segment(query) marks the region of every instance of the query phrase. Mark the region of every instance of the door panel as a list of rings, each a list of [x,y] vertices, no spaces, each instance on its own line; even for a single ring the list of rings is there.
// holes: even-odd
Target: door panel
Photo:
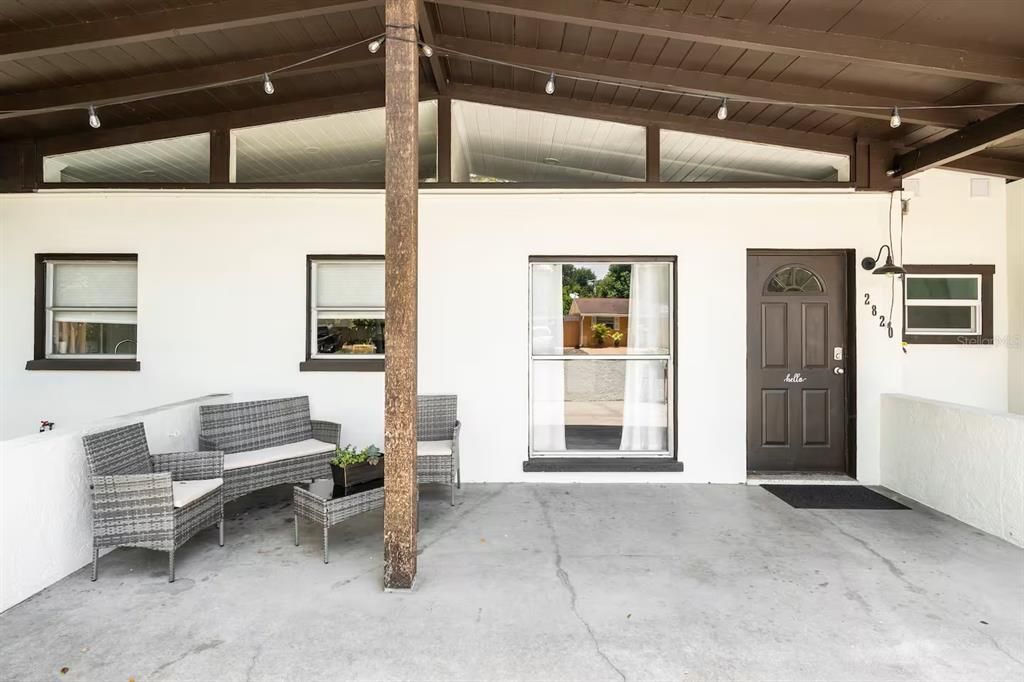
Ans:
[[[748,471],[846,471],[847,386],[845,373],[847,308],[846,254],[838,251],[749,252],[748,257],[748,383],[747,394],[748,442]],[[835,359],[838,348],[842,359]]]

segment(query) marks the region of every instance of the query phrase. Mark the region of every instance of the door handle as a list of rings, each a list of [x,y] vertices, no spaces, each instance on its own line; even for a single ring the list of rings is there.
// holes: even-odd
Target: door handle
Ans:
[[[844,368],[840,367],[835,367],[833,370],[834,374],[839,375],[843,375],[845,372]]]

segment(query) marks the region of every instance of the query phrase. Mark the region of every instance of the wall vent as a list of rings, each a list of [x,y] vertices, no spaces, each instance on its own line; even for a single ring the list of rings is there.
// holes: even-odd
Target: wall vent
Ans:
[[[988,178],[971,178],[970,187],[970,197],[990,197],[990,183]]]

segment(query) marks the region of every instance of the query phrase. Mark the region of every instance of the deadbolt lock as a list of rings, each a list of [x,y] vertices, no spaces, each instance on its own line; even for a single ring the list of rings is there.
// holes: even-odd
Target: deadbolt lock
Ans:
[[[843,347],[838,346],[834,348],[833,355],[833,359],[836,361],[843,361]]]

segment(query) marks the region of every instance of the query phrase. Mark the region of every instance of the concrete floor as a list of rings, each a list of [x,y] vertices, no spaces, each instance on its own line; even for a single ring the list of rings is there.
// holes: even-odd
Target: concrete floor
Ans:
[[[179,552],[177,583],[167,584],[165,555],[138,549],[118,550],[101,559],[100,580],[91,584],[86,568],[0,616],[0,680],[167,680],[412,679],[677,680],[1024,680],[1024,551],[931,511],[811,511],[794,509],[754,486],[466,485],[454,510],[445,503],[443,489],[424,494],[418,583],[412,593],[381,592],[381,513],[368,513],[332,530],[332,563],[322,564],[316,528],[304,526],[301,547],[293,546],[290,508],[281,488],[231,508],[226,548],[217,548],[215,531],[203,533]]]

